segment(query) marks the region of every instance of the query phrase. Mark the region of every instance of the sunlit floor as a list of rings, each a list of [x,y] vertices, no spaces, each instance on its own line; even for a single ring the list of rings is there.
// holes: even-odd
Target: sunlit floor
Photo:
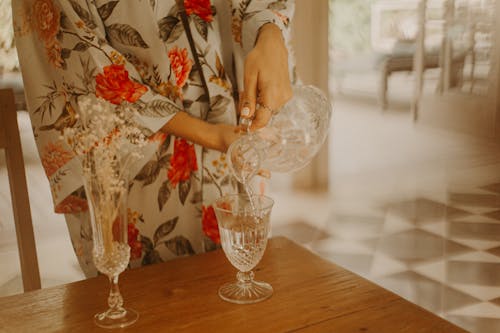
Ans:
[[[392,109],[383,113],[375,105],[375,98],[356,99],[351,96],[338,96],[333,123],[333,134],[330,141],[332,190],[329,195],[286,193],[277,193],[275,221],[282,224],[274,228],[273,233],[285,235],[305,245],[318,254],[367,278],[472,332],[500,332],[500,146],[466,136],[412,124],[407,108],[402,101],[394,100]]]
[[[500,146],[461,135],[414,125],[404,102],[393,98],[388,111],[380,112],[373,98],[358,99],[349,94],[337,97],[330,144],[331,160],[331,192],[327,194],[290,192],[285,176],[275,175],[269,192],[276,200],[273,216],[273,235],[285,235],[309,248],[322,256],[375,282],[471,331],[484,333],[500,331]],[[27,114],[20,114],[32,209],[43,287],[83,279],[71,246],[63,218],[52,213],[48,186],[34,147]],[[22,292],[6,174],[2,155],[0,164],[0,296]]]

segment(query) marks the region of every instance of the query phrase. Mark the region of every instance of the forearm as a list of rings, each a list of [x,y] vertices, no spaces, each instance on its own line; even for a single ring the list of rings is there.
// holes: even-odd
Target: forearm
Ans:
[[[161,131],[167,134],[171,134],[185,139],[209,149],[213,149],[225,152],[231,142],[235,139],[237,135],[235,131],[237,127],[225,124],[213,124],[194,117],[185,112],[178,112],[175,116],[162,127]]]
[[[281,46],[286,48],[285,42],[283,34],[281,30],[275,23],[270,22],[265,24],[259,29],[255,44],[264,43],[270,40],[273,44]]]

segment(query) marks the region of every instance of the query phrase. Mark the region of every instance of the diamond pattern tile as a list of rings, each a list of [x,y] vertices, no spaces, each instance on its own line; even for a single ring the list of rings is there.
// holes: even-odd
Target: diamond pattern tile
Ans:
[[[500,297],[497,298],[492,300],[490,300],[490,302],[495,304],[499,306],[500,306]]]
[[[491,207],[495,208],[500,206],[500,195],[496,194],[489,194],[467,193],[449,193],[449,203],[453,205],[468,206]]]
[[[328,232],[333,235],[346,239],[365,239],[380,235],[382,233],[384,226],[384,217],[375,216],[341,215],[335,214],[329,220],[327,227]]]
[[[500,194],[500,182],[499,182],[497,183],[496,183],[488,185],[481,187],[482,189]]]
[[[372,265],[373,259],[373,255],[340,253],[336,252],[330,253],[320,252],[319,254],[323,257],[346,269],[356,273],[357,274],[366,277],[369,273]]]
[[[500,258],[490,253],[483,251],[472,251],[474,252],[469,252],[452,256],[448,260],[458,261],[479,262],[500,263]]]
[[[447,276],[449,281],[453,283],[472,284],[486,286],[493,286],[500,287],[500,263],[480,262],[460,261],[450,260],[447,264]]]
[[[471,250],[469,247],[422,230],[415,229],[412,230],[384,236],[377,240],[372,240],[368,242],[377,242],[377,249],[390,256],[397,259],[410,264],[428,260],[438,259],[446,255],[456,254]]]
[[[490,249],[493,249],[500,244],[500,242],[496,241],[470,239],[460,238],[450,237],[448,238],[456,242],[467,246],[479,251],[486,251]]]
[[[492,223],[476,223],[460,222],[454,221],[449,224],[448,232],[451,237],[466,238],[470,239],[489,240],[500,241],[500,224]]]
[[[498,297],[500,297],[500,287],[484,286],[477,284],[467,284],[453,283],[448,280],[447,279],[446,283],[453,288],[467,294],[480,300],[484,302],[489,301]]]
[[[500,332],[500,319],[486,318],[467,316],[449,315],[445,315],[445,318],[459,326],[464,328],[472,333],[495,333]]]
[[[458,308],[463,306],[477,303],[479,300],[471,296],[449,287],[443,284],[411,271],[410,271],[383,277],[375,281],[386,288],[423,307],[433,312],[443,312]]]
[[[404,272],[408,270],[408,265],[398,260],[392,258],[380,252],[376,252],[374,256],[373,260],[369,274],[370,277],[374,278],[386,276],[393,274]]]
[[[483,215],[496,220],[500,221],[500,210],[494,210],[496,211],[487,212],[489,213],[484,213]]]
[[[328,233],[322,230],[308,224],[304,222],[294,222],[296,223],[289,224],[285,226],[280,225],[272,228],[272,235],[275,236],[281,235],[293,240],[298,243],[304,244],[309,243],[313,241],[323,239],[329,237]]]
[[[417,224],[424,223],[431,221],[434,222],[441,219],[453,219],[469,215],[470,213],[464,210],[452,207],[436,201],[424,198],[418,198],[415,200],[405,201],[387,205],[386,208],[389,213],[395,214]]]
[[[341,253],[364,254],[373,254],[375,249],[373,245],[368,244],[354,240],[347,240],[336,236],[311,242],[310,245],[311,249],[317,252],[328,253]]]
[[[500,257],[500,246],[497,246],[499,247],[492,248],[486,251],[488,251],[488,252]]]

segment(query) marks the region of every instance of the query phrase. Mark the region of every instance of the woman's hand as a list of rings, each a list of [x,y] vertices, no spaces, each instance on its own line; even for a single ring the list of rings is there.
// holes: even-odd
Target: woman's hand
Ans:
[[[253,119],[250,129],[255,130],[266,126],[272,115],[272,112],[285,104],[292,96],[292,89],[289,76],[288,55],[287,49],[280,29],[272,23],[268,23],[261,27],[255,47],[250,52],[245,60],[244,71],[244,90],[240,97],[240,113],[243,118]]]

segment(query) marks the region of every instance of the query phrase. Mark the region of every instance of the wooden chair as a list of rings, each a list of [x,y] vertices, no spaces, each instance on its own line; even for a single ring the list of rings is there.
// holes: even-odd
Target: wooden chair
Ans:
[[[25,168],[18,125],[14,94],[13,89],[0,89],[0,149],[5,149],[6,162],[11,194],[14,217],[24,291],[36,290],[41,288],[41,284],[31,214],[25,171]]]

